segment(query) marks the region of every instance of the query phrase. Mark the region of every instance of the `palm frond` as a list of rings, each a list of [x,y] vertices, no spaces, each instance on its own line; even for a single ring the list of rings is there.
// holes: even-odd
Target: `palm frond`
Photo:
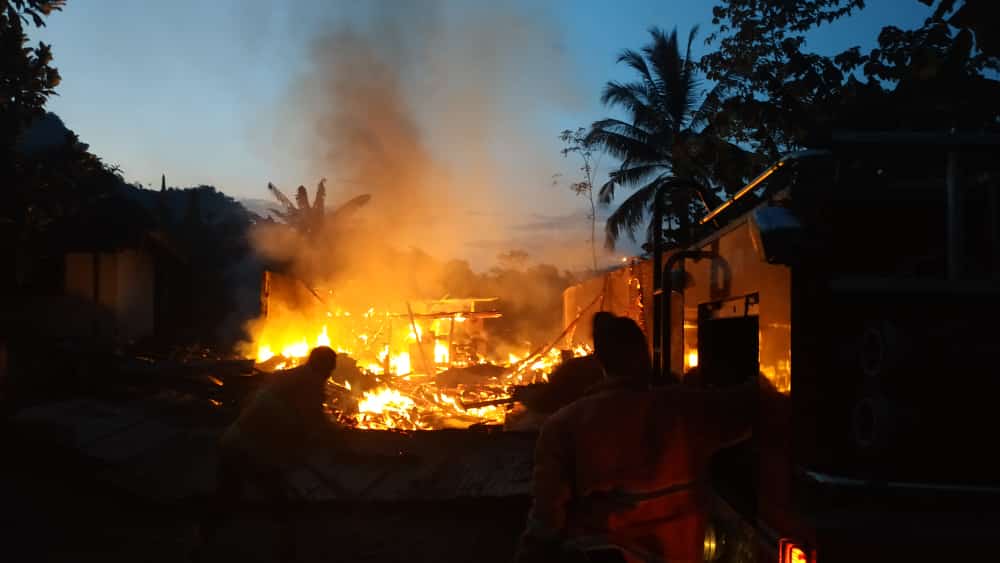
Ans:
[[[303,211],[310,211],[310,205],[308,195],[306,188],[302,184],[297,188],[296,197],[296,201],[298,210]]]
[[[638,72],[646,84],[653,84],[653,76],[642,54],[630,49],[626,49],[621,53],[617,59],[617,63],[624,63]]]
[[[592,125],[585,142],[593,142],[593,136],[608,132],[624,135],[642,142],[649,142],[651,133],[642,127],[635,124],[612,118],[595,121]]]
[[[295,206],[274,184],[269,182],[268,187],[269,192],[278,200],[278,202],[285,206],[286,210],[294,210]]]
[[[326,179],[322,178],[317,187],[312,208],[322,213],[325,208],[326,189],[325,186]]]
[[[613,201],[617,185],[615,181],[610,179],[604,183],[598,191],[598,201],[601,205],[606,206],[608,205]]]
[[[710,120],[719,114],[722,107],[724,93],[731,88],[733,81],[732,77],[727,76],[721,78],[712,89],[707,92],[700,106],[692,112],[688,126],[695,129],[700,129],[710,126]]]
[[[649,142],[648,136],[641,132],[633,130],[628,133],[621,133],[606,129],[596,128],[588,136],[588,141],[615,157],[623,161],[629,161],[637,164],[662,161],[666,156],[664,152],[660,150],[659,144]]]
[[[605,87],[601,97],[601,102],[606,105],[613,106],[619,106],[626,110],[631,116],[633,125],[638,126],[652,126],[662,119],[656,109],[650,102],[650,93],[646,84],[638,82],[625,83],[609,82]]]
[[[648,179],[655,174],[662,174],[669,171],[665,165],[661,163],[655,163],[651,164],[631,165],[624,164],[617,170],[612,171],[608,176],[617,184],[623,186],[632,186],[639,184]]]
[[[656,78],[653,72],[650,68],[642,53],[632,50],[625,50],[618,57],[617,62],[624,63],[638,72],[644,87],[645,91],[649,93],[648,101],[657,111],[661,112],[666,108],[660,103],[662,96],[658,89]]]
[[[690,67],[694,65],[689,58],[682,58],[678,41],[676,29],[667,34],[656,27],[649,31],[653,38],[652,42],[643,49],[655,72],[657,85],[665,112],[669,117],[671,126],[675,131],[683,127],[694,106],[697,85],[694,81],[694,75]],[[693,34],[688,41],[693,40]]]
[[[277,217],[283,221],[288,222],[291,216],[289,213],[283,212],[273,208],[269,208],[269,212],[273,214]]]
[[[641,224],[647,213],[653,196],[656,192],[658,180],[654,180],[631,195],[616,208],[607,219],[605,225],[605,246],[612,251],[622,234],[627,234],[631,240],[635,240],[634,234],[637,227]]]

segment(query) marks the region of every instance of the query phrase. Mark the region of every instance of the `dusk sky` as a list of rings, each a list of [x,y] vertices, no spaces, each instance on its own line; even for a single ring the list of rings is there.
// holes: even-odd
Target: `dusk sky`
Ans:
[[[322,97],[322,91],[306,91],[317,62],[311,54],[318,38],[334,29],[353,26],[387,44],[418,126],[434,158],[458,178],[469,178],[460,169],[473,161],[492,196],[473,195],[469,208],[490,209],[495,217],[475,240],[490,251],[537,244],[541,240],[563,241],[575,248],[562,253],[567,267],[581,266],[580,242],[586,231],[585,202],[551,180],[555,172],[571,177],[576,164],[560,156],[559,130],[584,126],[607,114],[598,100],[604,82],[629,76],[614,60],[622,48],[639,48],[647,41],[649,26],[676,27],[682,35],[695,25],[702,25],[696,53],[705,51],[704,39],[711,30],[711,5],[709,0],[673,0],[509,2],[499,9],[484,2],[270,2],[263,0],[235,2],[139,2],[91,0],[70,2],[64,11],[49,17],[47,29],[32,31],[32,38],[51,43],[63,81],[48,105],[106,162],[120,165],[126,180],[157,188],[163,172],[172,186],[210,184],[237,198],[265,198],[268,180],[290,189],[299,184],[314,185],[321,174],[330,178],[331,191],[347,196],[357,192],[356,181],[339,176],[311,156],[311,113],[298,108],[304,98]],[[856,44],[870,47],[884,24],[910,28],[927,16],[928,9],[915,0],[869,0],[867,10],[814,33],[807,47],[828,54]],[[416,44],[405,30],[401,40],[382,36],[371,12],[393,12],[398,7],[435,31]],[[394,25],[408,25],[406,15],[395,19]],[[475,112],[474,126],[461,116]],[[446,56],[433,50],[449,45]]]

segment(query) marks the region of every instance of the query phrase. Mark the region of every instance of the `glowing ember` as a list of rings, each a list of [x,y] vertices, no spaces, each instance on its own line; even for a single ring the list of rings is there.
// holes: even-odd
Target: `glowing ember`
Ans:
[[[268,345],[259,346],[256,359],[257,363],[263,363],[269,360],[274,357],[274,353]]]
[[[327,398],[331,415],[344,423],[358,428],[416,430],[447,428],[466,428],[475,424],[503,424],[507,409],[503,404],[465,410],[463,403],[486,402],[510,396],[513,386],[549,380],[548,375],[566,353],[554,348],[540,354],[528,352],[531,343],[525,343],[523,352],[504,352],[502,359],[486,356],[486,349],[474,345],[475,337],[482,334],[482,316],[476,318],[475,312],[445,313],[390,314],[368,307],[353,313],[340,309],[322,311],[316,324],[266,319],[255,332],[254,357],[263,370],[277,370],[301,364],[314,346],[327,345],[357,361],[356,371],[351,362],[347,369],[361,379],[349,381],[335,371]],[[578,347],[570,352],[575,356],[587,355],[590,349]],[[447,370],[453,370],[445,381],[438,378]],[[485,372],[461,370],[477,370],[476,366],[488,366]],[[489,365],[496,366],[496,372],[487,371]]]
[[[415,429],[419,426],[412,420],[415,409],[415,402],[396,389],[380,388],[373,392],[366,392],[358,404],[359,418],[359,426],[370,428],[394,428]]]
[[[694,368],[698,366],[698,350],[690,350],[686,356],[686,360],[687,368]]]
[[[439,340],[435,341],[434,355],[434,359],[435,363],[440,364],[445,364],[448,362],[449,352],[447,345],[443,342]]]
[[[395,356],[390,359],[390,367],[395,374],[402,375],[408,374],[412,372],[409,353],[403,352]]]

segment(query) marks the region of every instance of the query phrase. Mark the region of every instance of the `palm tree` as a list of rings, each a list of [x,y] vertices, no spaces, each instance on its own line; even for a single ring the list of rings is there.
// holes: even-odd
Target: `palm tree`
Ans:
[[[311,205],[309,201],[308,193],[305,187],[300,185],[296,192],[295,202],[291,201],[281,190],[272,183],[268,182],[268,191],[284,206],[284,211],[273,209],[269,210],[288,225],[305,235],[312,237],[319,235],[326,223],[331,222],[336,223],[366,204],[370,201],[371,195],[365,194],[355,197],[341,205],[331,212],[326,212],[326,190],[324,177],[318,185]],[[275,222],[269,217],[256,219],[260,221]]]
[[[610,205],[619,186],[635,190],[609,217],[606,224],[606,244],[611,249],[625,232],[635,241],[635,233],[650,213],[653,218],[647,229],[647,240],[651,246],[658,241],[682,246],[690,240],[692,218],[698,208],[712,208],[721,203],[720,191],[733,192],[744,184],[752,163],[751,154],[717,136],[711,123],[719,108],[720,99],[715,88],[697,105],[699,94],[697,64],[691,57],[691,46],[698,28],[689,33],[686,49],[682,56],[675,30],[668,34],[657,28],[651,28],[652,41],[639,51],[625,50],[617,59],[640,74],[637,82],[608,82],[600,99],[604,104],[624,110],[629,120],[610,118],[593,123],[587,140],[620,160],[621,166],[609,174],[609,179],[600,189],[599,198],[602,205]],[[663,231],[664,218],[670,225]]]

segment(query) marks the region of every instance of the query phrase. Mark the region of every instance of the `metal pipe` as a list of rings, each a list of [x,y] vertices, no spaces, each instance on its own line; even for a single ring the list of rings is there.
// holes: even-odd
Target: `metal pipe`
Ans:
[[[704,224],[712,220],[722,212],[755,188],[777,170],[785,164],[783,160],[776,163],[749,183],[732,197],[700,220],[699,224]]]
[[[704,258],[710,258],[715,255],[710,252],[692,250],[678,251],[669,257],[663,269],[667,272],[665,288],[661,292],[661,296],[667,300],[671,299],[672,290],[671,275],[674,265],[687,258],[698,261]],[[654,334],[656,327],[667,326],[662,339],[668,344],[662,348],[660,371],[654,372],[655,377],[663,378],[662,369],[665,365],[669,371],[672,355],[672,351],[670,347],[672,334],[672,319],[670,314],[669,301],[667,301],[667,322],[663,324],[663,308],[661,307],[658,319],[656,310],[654,310]],[[683,292],[684,288],[680,288],[681,301],[680,305],[683,319]]]

